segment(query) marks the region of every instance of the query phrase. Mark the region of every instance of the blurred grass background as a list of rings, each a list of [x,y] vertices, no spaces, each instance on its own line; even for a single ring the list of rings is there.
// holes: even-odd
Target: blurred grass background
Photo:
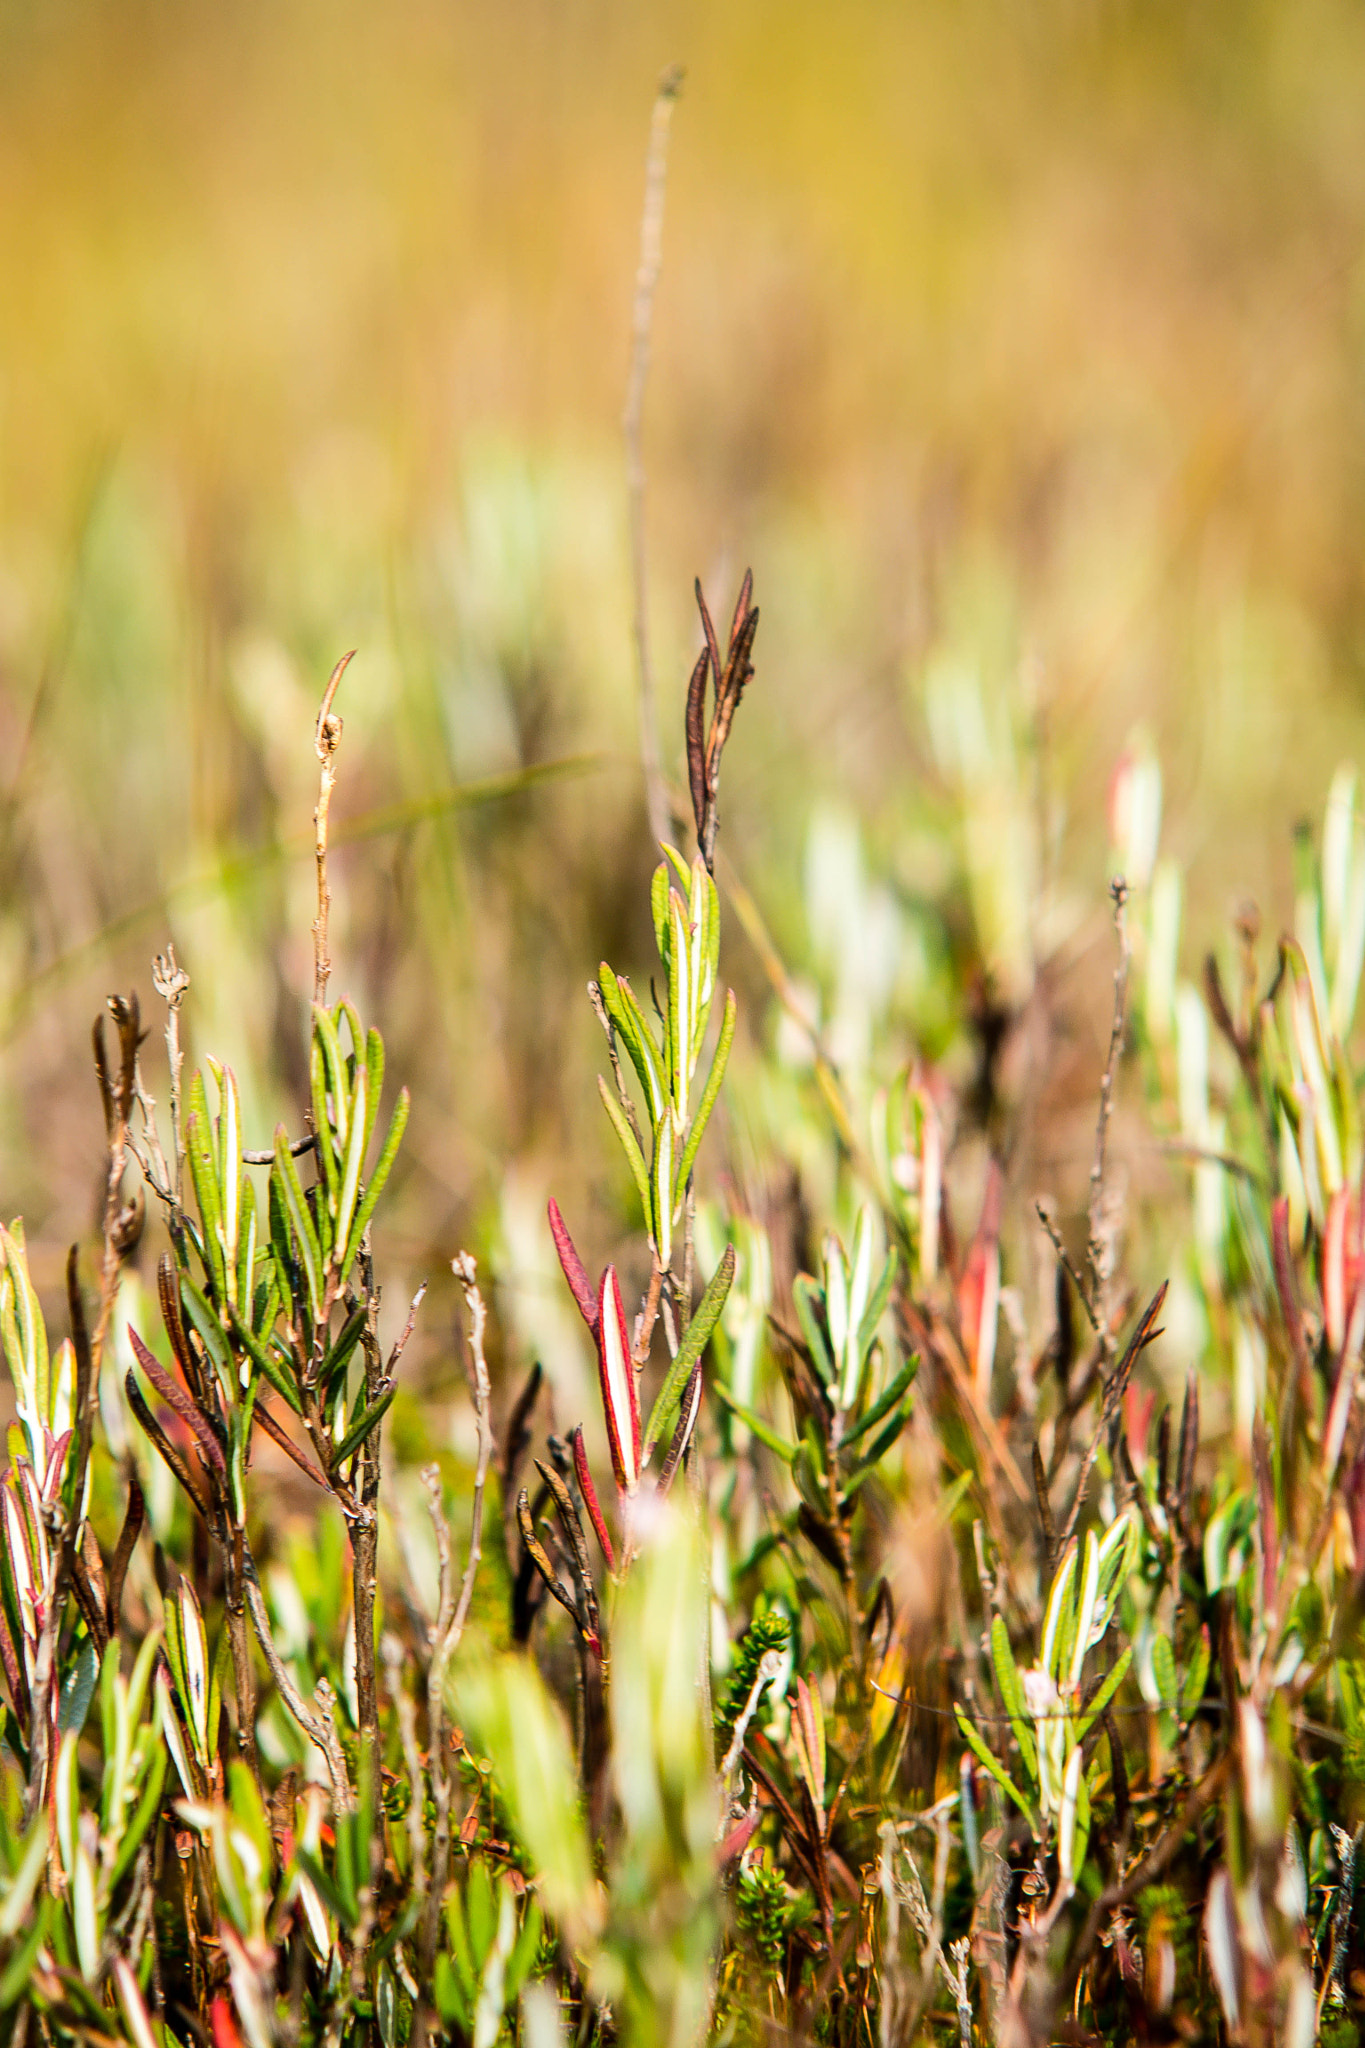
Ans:
[[[544,1189],[552,1180],[588,1251],[604,1255],[627,1214],[592,1082],[599,1049],[582,987],[600,957],[647,973],[649,851],[637,761],[621,414],[650,104],[665,62],[688,70],[674,131],[646,426],[653,647],[675,775],[698,571],[723,615],[748,563],[762,610],[757,677],[727,762],[722,838],[794,968],[820,977],[832,882],[863,864],[887,938],[873,964],[885,1064],[951,1039],[956,989],[1011,970],[961,907],[973,852],[1036,808],[1039,891],[1092,1011],[1080,1072],[1088,1119],[1105,1012],[1105,790],[1134,728],[1149,732],[1166,767],[1166,844],[1191,864],[1189,964],[1249,892],[1272,927],[1288,913],[1290,823],[1319,806],[1336,759],[1360,749],[1365,631],[1365,16],[1342,0],[1185,5],[1097,0],[645,5],[222,0],[222,5],[6,0],[0,11],[0,1185],[6,1214],[25,1212],[42,1282],[95,1215],[102,1142],[86,1032],[108,988],[137,986],[156,1024],[148,961],[170,936],[190,972],[189,1045],[235,1064],[254,1142],[299,1113],[310,961],[312,720],[327,670],[348,646],[338,828],[492,777],[498,793],[354,839],[335,859],[334,991],[359,998],[416,1098],[395,1229],[382,1252],[394,1294],[472,1237],[533,1297]],[[730,917],[723,971],[741,986],[749,1041],[773,1036],[759,964]],[[526,1310],[525,1339],[553,1348],[549,1295]],[[1037,1171],[1070,1171],[1060,1140]]]

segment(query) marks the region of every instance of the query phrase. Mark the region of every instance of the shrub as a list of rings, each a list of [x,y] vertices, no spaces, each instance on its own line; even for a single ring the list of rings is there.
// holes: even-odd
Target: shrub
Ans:
[[[103,1236],[91,1295],[75,1248],[67,1270],[68,1339],[53,1347],[18,1223],[0,1232],[0,1341],[16,1396],[0,1528],[0,2014],[10,2040],[265,2043],[823,2040],[1332,2039],[1356,2026],[1355,1906],[1365,1747],[1365,1427],[1358,1387],[1365,1320],[1365,1139],[1349,1045],[1365,948],[1365,847],[1349,775],[1333,786],[1320,852],[1300,843],[1296,926],[1265,965],[1244,917],[1232,976],[1210,955],[1201,995],[1178,980],[1179,874],[1156,860],[1157,769],[1137,756],[1116,781],[1115,992],[1084,1213],[1041,1217],[1053,1312],[1044,1323],[1006,1286],[1021,1190],[1009,1169],[1017,1118],[991,1063],[1039,998],[1027,975],[977,1010],[984,1072],[914,1058],[886,1087],[838,1063],[738,884],[730,889],[806,1050],[746,1074],[805,1168],[795,1200],[702,1199],[696,1167],[737,1040],[738,1002],[720,981],[722,898],[715,872],[721,761],[751,669],[758,617],[746,579],[723,652],[707,610],[684,718],[694,857],[665,844],[650,894],[659,965],[648,1004],[605,962],[590,988],[608,1054],[601,1097],[638,1206],[639,1243],[593,1278],[555,1201],[545,1224],[595,1354],[601,1414],[542,1437],[541,1368],[526,1360],[496,1441],[484,1295],[474,1258],[457,1254],[477,1452],[457,1550],[440,1468],[425,1470],[437,1571],[433,1606],[402,1555],[383,1555],[386,1427],[422,1295],[395,1333],[382,1316],[373,1231],[410,1109],[388,1083],[382,1036],[329,987],[327,821],[339,737],[333,676],[319,716],[318,894],[308,1096],[266,1149],[251,1149],[232,1069],[212,1061],[183,1079],[179,1024],[190,981],[169,952],[153,971],[166,1014],[169,1126],[148,1093],[138,998],[113,998],[93,1042],[107,1141]],[[1109,1136],[1117,1088],[1142,1075],[1152,1120],[1193,1175],[1188,1225],[1122,1205]],[[317,1501],[312,1542],[280,1543],[266,1447]],[[155,1319],[125,1314],[149,1199],[163,1229]],[[1179,1310],[1179,1401],[1139,1391],[1164,1307]],[[1139,1295],[1119,1253],[1125,1220],[1146,1228],[1170,1277]],[[977,1138],[979,1223],[965,1242],[955,1225]],[[994,902],[976,836],[972,888]]]

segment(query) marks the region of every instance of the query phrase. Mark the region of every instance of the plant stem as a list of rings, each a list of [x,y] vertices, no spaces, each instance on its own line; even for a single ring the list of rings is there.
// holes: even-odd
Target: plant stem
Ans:
[[[354,656],[354,649],[341,658],[332,671],[319,710],[315,732],[315,751],[320,764],[319,795],[314,813],[315,853],[317,876],[317,915],[312,927],[314,950],[314,1002],[325,1004],[331,968],[329,945],[330,897],[327,874],[327,857],[330,801],[336,778],[335,759],[344,728],[340,716],[332,712],[332,703],[344,671]]]
[[[640,744],[650,831],[656,844],[669,837],[670,809],[661,769],[657,714],[648,640],[645,510],[645,472],[642,444],[643,405],[648,372],[654,297],[660,271],[668,140],[674,106],[681,90],[683,72],[674,64],[661,77],[652,115],[632,324],[632,343],[628,391],[622,424],[626,446],[634,604],[634,625],[639,687]]]

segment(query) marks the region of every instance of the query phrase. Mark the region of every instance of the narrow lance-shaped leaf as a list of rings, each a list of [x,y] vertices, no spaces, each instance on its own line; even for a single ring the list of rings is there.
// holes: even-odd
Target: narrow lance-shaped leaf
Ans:
[[[330,1012],[323,1006],[315,1004],[313,1008],[313,1023],[315,1038],[323,1050],[326,1072],[327,1087],[331,1100],[325,1126],[334,1132],[337,1155],[344,1154],[349,1139],[350,1117],[349,1088],[336,1024]]]
[[[363,1163],[367,1118],[368,1074],[363,1066],[357,1074],[355,1093],[351,1108],[350,1130],[336,1212],[336,1246],[348,1246],[358,1194]]]
[[[1036,1828],[1038,1824],[1037,1809],[1018,1788],[988,1746],[961,1706],[955,1703],[954,1710],[961,1731],[978,1759],[1004,1791],[1012,1798],[1018,1808]]]
[[[1062,1881],[1068,1893],[1074,1890],[1076,1875],[1077,1829],[1077,1812],[1081,1789],[1082,1752],[1078,1743],[1069,1757],[1064,1776],[1058,1831],[1058,1864]]]
[[[169,1760],[168,1748],[162,1743],[155,1743],[137,1806],[121,1840],[110,1878],[111,1894],[131,1865],[159,1809]]]
[[[667,1095],[664,1075],[655,1041],[628,982],[624,977],[618,977],[606,962],[600,964],[598,984],[608,1016],[629,1057],[646,1096],[650,1121],[656,1123],[662,1111]]]
[[[252,1287],[257,1245],[257,1211],[254,1185],[249,1177],[244,1177],[241,1193],[238,1254],[234,1303],[242,1306],[249,1317],[252,1310]],[[245,1385],[244,1369],[241,1377]]]
[[[239,1316],[234,1319],[234,1332],[255,1366],[298,1414],[302,1414],[302,1400],[291,1376],[268,1342],[263,1343],[248,1329]]]
[[[825,1303],[824,1293],[810,1275],[798,1274],[792,1285],[793,1304],[815,1369],[825,1386],[831,1386],[834,1375],[833,1364],[819,1314]]]
[[[715,1394],[722,1402],[759,1440],[789,1465],[795,1462],[798,1447],[785,1440],[753,1410],[737,1400],[723,1383],[716,1380],[713,1384]]]
[[[1075,1640],[1068,1677],[1072,1688],[1079,1686],[1085,1656],[1089,1650],[1099,1594],[1099,1548],[1092,1529],[1086,1535],[1084,1567],[1075,1628]],[[1057,1675],[1060,1680],[1060,1667]]]
[[[334,1215],[339,1174],[328,1109],[329,1078],[327,1058],[321,1034],[315,1028],[310,1047],[310,1090],[315,1143],[314,1147],[329,1213]]]
[[[290,1149],[288,1137],[282,1124],[276,1128],[273,1174],[278,1175],[282,1201],[303,1268],[309,1292],[309,1304],[314,1324],[320,1319],[323,1292],[322,1256],[313,1220]]]
[[[29,1274],[23,1226],[17,1219],[8,1230],[0,1226],[0,1247],[3,1251],[4,1272],[0,1282],[0,1333],[11,1375],[20,1398],[20,1412],[29,1409],[35,1427],[41,1430],[51,1419],[48,1346],[44,1318]]]
[[[588,1512],[609,1570],[615,1572],[615,1561],[613,1548],[592,1477],[586,1454],[582,1426],[576,1426],[571,1433],[571,1443],[576,1476]]]
[[[401,1090],[396,1102],[385,1141],[355,1215],[345,1256],[339,1269],[344,1273],[349,1271],[356,1257],[394,1163],[407,1123],[410,1107],[410,1094],[406,1087]]]
[[[675,892],[670,892],[671,957],[668,980],[668,1007],[671,1062],[670,1083],[674,1107],[681,1122],[686,1123],[691,1065],[691,1032],[693,1001],[690,945],[684,906]]]
[[[1037,1778],[1037,1747],[1033,1731],[1029,1724],[1029,1713],[1004,1619],[997,1614],[992,1624],[991,1635],[992,1660],[1001,1697],[1011,1721],[1020,1750],[1030,1777]]]
[[[645,1435],[644,1463],[648,1464],[662,1427],[672,1407],[678,1400],[695,1364],[701,1357],[723,1310],[733,1280],[736,1264],[735,1247],[729,1243],[680,1343],[679,1348],[651,1411]]]
[[[699,855],[693,864],[689,901],[690,937],[689,981],[690,985],[690,1019],[688,1045],[689,1071],[693,1068],[699,1056],[709,1014],[711,989],[710,978],[709,933],[707,923],[707,900],[703,885],[707,878],[704,864]]]
[[[657,949],[666,971],[669,965],[670,945],[669,898],[669,880],[667,864],[662,864],[654,870],[651,885],[651,906]]]
[[[398,1389],[396,1380],[367,1408],[353,1422],[334,1453],[334,1463],[339,1466],[358,1449],[377,1426],[393,1402]]]
[[[191,1398],[159,1363],[130,1324],[128,1336],[139,1364],[157,1392],[189,1428],[206,1463],[221,1477],[226,1477],[226,1468],[222,1450],[212,1426]]]
[[[866,1435],[897,1407],[917,1376],[920,1361],[917,1355],[912,1355],[902,1366],[892,1381],[859,1421],[846,1431],[842,1440],[844,1447],[855,1443]]]
[[[601,1392],[614,1473],[620,1488],[633,1495],[638,1483],[640,1464],[640,1428],[637,1390],[623,1303],[615,1268],[608,1266],[600,1288],[598,1345]]]
[[[226,1282],[223,1243],[223,1216],[203,1073],[196,1068],[186,1092],[186,1111],[184,1129],[186,1153],[202,1225],[202,1248],[211,1286],[220,1299],[226,1299]]]
[[[1077,1563],[1077,1548],[1073,1539],[1054,1578],[1047,1609],[1041,1658],[1042,1667],[1054,1675],[1058,1674],[1065,1659],[1069,1645],[1066,1623]]]
[[[864,1358],[869,1351],[890,1297],[899,1264],[897,1252],[893,1247],[889,1253],[875,1287],[870,1295],[858,1326],[856,1342],[859,1356]]]
[[[1081,1742],[1115,1696],[1132,1663],[1132,1647],[1126,1647],[1102,1682],[1099,1689],[1078,1723],[1076,1730],[1076,1741]]]
[[[153,1415],[140,1390],[134,1373],[130,1369],[125,1378],[125,1393],[137,1419],[163,1460],[204,1519],[209,1520],[209,1509],[199,1484],[181,1454]]]
[[[684,908],[690,903],[692,887],[692,871],[680,852],[670,844],[664,842],[662,850],[673,871],[682,893],[682,903]]]
[[[690,1177],[698,1150],[723,1080],[736,1028],[737,1008],[733,991],[729,991],[726,998],[718,1042],[704,1090],[691,1124],[678,1169],[675,1198],[680,1200]]]
[[[210,1060],[209,1065],[219,1088],[219,1113],[217,1123],[216,1165],[222,1203],[222,1238],[226,1300],[235,1305],[237,1298],[239,1236],[242,1210],[242,1132],[239,1094],[232,1068]]]
[[[652,1199],[652,1235],[659,1265],[666,1272],[671,1264],[673,1213],[673,1193],[674,1117],[671,1107],[665,1107],[655,1131],[654,1154],[651,1191]]]
[[[219,1385],[225,1399],[230,1402],[235,1395],[232,1357],[219,1316],[187,1272],[182,1271],[177,1279],[183,1315],[197,1335],[216,1373]],[[210,1389],[206,1384],[204,1397],[206,1402],[212,1398]]]
[[[676,1428],[661,1470],[658,1483],[658,1494],[661,1499],[666,1498],[680,1462],[688,1449],[700,1410],[701,1396],[701,1365],[699,1360],[694,1366],[682,1394]]]
[[[865,1205],[860,1209],[855,1229],[851,1262],[841,1389],[841,1407],[846,1411],[853,1410],[857,1400],[864,1354],[859,1339],[871,1292],[873,1246],[870,1208]]]
[[[597,1297],[556,1202],[552,1196],[547,1205],[548,1219],[560,1264],[580,1312],[591,1331],[596,1334],[599,1317]]]
[[[632,1172],[640,1198],[642,1210],[647,1226],[652,1216],[652,1202],[649,1176],[639,1144],[622,1111],[604,1080],[599,1075],[598,1082],[600,1095]]]

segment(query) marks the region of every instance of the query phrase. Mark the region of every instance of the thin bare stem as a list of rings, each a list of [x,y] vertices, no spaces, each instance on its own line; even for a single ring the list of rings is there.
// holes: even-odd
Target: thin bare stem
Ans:
[[[1042,1201],[1034,1200],[1035,1212],[1051,1242],[1060,1262],[1069,1276],[1093,1329],[1099,1334],[1100,1327],[1085,1284],[1069,1254],[1052,1218]]]
[[[670,837],[670,808],[662,773],[655,692],[648,641],[645,506],[646,479],[642,443],[643,408],[649,366],[654,299],[661,266],[668,141],[674,107],[681,90],[683,69],[673,64],[661,78],[652,114],[633,309],[631,358],[623,425],[626,450],[634,605],[634,624],[639,686],[641,754],[650,831],[656,843]]]
[[[168,942],[164,954],[155,955],[152,966],[154,988],[167,1006],[165,1033],[169,1082],[172,1148],[172,1172],[169,1178],[173,1198],[172,1221],[177,1226],[183,1206],[184,1147],[182,1126],[181,1083],[183,1053],[180,1042],[180,1010],[190,986],[190,976],[176,960],[173,944]]]
[[[407,1815],[410,1865],[409,1880],[412,1897],[424,1897],[426,1889],[425,1853],[426,1837],[421,1790],[421,1765],[417,1738],[415,1704],[403,1683],[405,1655],[402,1643],[393,1635],[385,1634],[381,1647],[390,1695],[396,1711],[405,1769],[411,1793]]]
[[[333,1714],[331,1689],[326,1680],[320,1680],[315,1695],[319,1707],[316,1713],[307,1706],[274,1643],[256,1568],[249,1549],[244,1549],[244,1582],[245,1598],[265,1660],[285,1706],[303,1732],[324,1756],[332,1786],[334,1804],[339,1815],[353,1811],[354,1801]]]
[[[330,896],[327,874],[327,859],[330,801],[336,778],[336,757],[343,731],[342,719],[331,708],[343,673],[354,656],[354,649],[339,660],[331,674],[319,710],[315,732],[315,751],[320,764],[319,795],[314,814],[315,853],[317,873],[317,915],[312,927],[314,951],[314,1001],[322,1005],[326,1000],[330,973],[329,932]]]
[[[490,1413],[490,1382],[484,1354],[486,1311],[478,1285],[476,1261],[465,1251],[452,1260],[452,1269],[463,1288],[469,1316],[469,1379],[479,1437],[468,1556],[458,1601],[454,1599],[448,1529],[442,1507],[439,1467],[428,1467],[423,1476],[431,1495],[431,1511],[438,1552],[439,1604],[427,1684],[429,1765],[436,1820],[432,1849],[432,1871],[419,1947],[423,1982],[429,1981],[439,1930],[439,1914],[449,1872],[451,1780],[445,1750],[445,1677],[467,1621],[481,1555],[485,1486],[494,1449]],[[427,2019],[423,2008],[421,2034],[425,2035]],[[415,2015],[413,2039],[420,2038]]]
[[[749,1727],[757,1711],[763,1692],[782,1672],[785,1653],[768,1649],[761,1658],[757,1672],[744,1706],[735,1724],[734,1735],[720,1769],[720,1777],[722,1792],[728,1789],[729,1781],[742,1755]]]
[[[1112,1259],[1105,1242],[1104,1189],[1108,1130],[1112,1114],[1114,1083],[1126,1028],[1128,979],[1131,955],[1126,924],[1127,883],[1121,876],[1111,883],[1114,923],[1119,955],[1114,974],[1114,1002],[1108,1050],[1101,1085],[1094,1154],[1090,1177],[1087,1258],[1091,1282],[1089,1301],[1092,1317],[1111,1356],[1113,1343],[1107,1299]]]

